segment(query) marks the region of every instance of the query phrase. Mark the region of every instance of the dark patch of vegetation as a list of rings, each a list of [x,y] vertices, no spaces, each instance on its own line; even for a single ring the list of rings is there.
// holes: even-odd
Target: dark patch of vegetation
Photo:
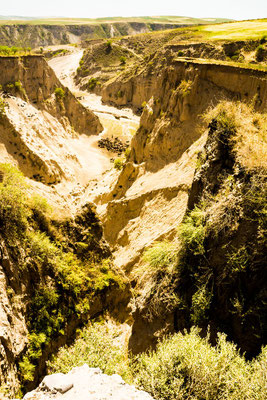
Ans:
[[[89,90],[94,90],[96,86],[100,84],[100,83],[97,78],[91,77],[88,82],[87,86]]]
[[[260,62],[264,61],[265,57],[265,56],[267,52],[263,45],[259,45],[256,50],[256,52],[255,56],[257,61]]]

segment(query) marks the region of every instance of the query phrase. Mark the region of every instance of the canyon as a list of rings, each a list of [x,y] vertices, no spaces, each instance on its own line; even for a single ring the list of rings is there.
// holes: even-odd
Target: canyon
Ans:
[[[1,287],[0,382],[7,385],[11,397],[15,395],[23,381],[24,391],[34,389],[46,372],[46,362],[60,347],[73,341],[76,330],[89,320],[107,312],[116,320],[128,327],[128,350],[135,355],[154,347],[165,335],[189,329],[193,321],[205,332],[210,331],[211,342],[215,343],[217,331],[225,332],[249,358],[256,356],[264,343],[264,285],[260,284],[264,266],[263,217],[255,196],[264,196],[266,164],[256,157],[252,167],[240,156],[232,138],[240,132],[263,132],[260,144],[252,141],[248,153],[253,160],[255,150],[261,155],[266,145],[266,126],[260,120],[266,118],[267,96],[267,80],[264,60],[253,67],[258,38],[255,43],[232,41],[231,46],[253,57],[251,64],[243,66],[227,59],[225,51],[229,43],[211,43],[175,43],[176,39],[160,32],[155,36],[145,36],[140,41],[145,50],[136,48],[135,35],[111,43],[104,40],[88,43],[85,49],[67,45],[67,53],[55,54],[62,47],[63,33],[69,31],[65,42],[79,43],[69,34],[80,36],[89,32],[82,25],[74,32],[67,26],[56,32],[49,43],[40,41],[39,27],[25,27],[35,39],[31,46],[54,45],[55,56],[45,59],[43,55],[1,56],[0,147],[0,170],[6,187],[13,174],[5,165],[11,165],[23,173],[26,185],[22,190],[29,196],[39,196],[46,199],[53,209],[49,217],[36,203],[29,212],[27,231],[32,232],[31,243],[27,235],[8,237],[7,208],[0,216],[7,225],[0,230],[1,248]],[[149,250],[163,243],[178,249],[181,265],[175,272],[159,272],[148,266],[146,259]],[[180,230],[196,212],[200,212],[194,230],[203,227],[202,248],[183,247]],[[35,323],[41,312],[55,314],[58,321],[42,343],[35,344],[32,337],[38,332],[36,341],[42,340],[42,332]],[[69,267],[75,265],[75,273],[89,259],[94,268],[89,286],[84,274],[77,281]],[[43,256],[34,240],[34,234],[41,241],[47,236],[53,248]],[[196,296],[202,297],[208,304],[199,318],[194,307]],[[110,149],[99,146],[105,138],[110,144],[116,140],[126,151],[122,154],[115,145]],[[49,259],[54,251],[56,263],[66,259],[60,270]],[[228,121],[232,109],[236,116],[235,127]],[[54,299],[47,297],[46,286],[56,293]],[[43,301],[51,304],[51,309],[38,308]],[[237,264],[244,253],[248,259],[241,266]],[[139,26],[130,26],[139,32],[146,28]],[[101,271],[101,283],[94,269]],[[19,188],[22,182],[16,177],[15,183]],[[154,52],[160,41],[166,43]],[[228,213],[233,217],[230,221],[225,217]],[[32,367],[32,376],[26,375]],[[245,277],[245,269],[251,280]]]

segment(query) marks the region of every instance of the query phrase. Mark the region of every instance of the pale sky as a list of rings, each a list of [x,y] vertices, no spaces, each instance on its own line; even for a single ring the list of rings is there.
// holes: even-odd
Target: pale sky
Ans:
[[[267,0],[166,0],[67,0],[0,0],[0,15],[33,16],[46,16],[79,17],[89,18],[119,16],[145,16],[168,15],[198,17],[219,17],[237,19],[267,18]]]

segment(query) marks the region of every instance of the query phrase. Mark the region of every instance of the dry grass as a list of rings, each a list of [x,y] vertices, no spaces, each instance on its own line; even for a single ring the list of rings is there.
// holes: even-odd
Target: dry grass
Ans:
[[[252,105],[239,102],[222,101],[217,107],[206,114],[206,119],[209,121],[216,119],[222,128],[229,130],[233,133],[233,146],[237,161],[248,170],[259,169],[267,169],[267,160],[266,156],[267,152],[267,114],[255,112]]]
[[[132,302],[133,309],[138,308],[146,311],[145,315],[148,320],[152,320],[154,316],[158,316],[163,312],[169,311],[181,301],[177,297],[174,292],[177,282],[177,266],[179,251],[178,245],[167,241],[162,242],[157,242],[144,253],[142,265],[133,271],[133,277],[137,282],[135,289],[135,297]]]

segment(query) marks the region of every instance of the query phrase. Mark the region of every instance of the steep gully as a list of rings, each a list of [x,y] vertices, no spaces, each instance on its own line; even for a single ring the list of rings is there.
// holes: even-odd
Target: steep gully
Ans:
[[[81,199],[89,182],[94,188],[96,193],[102,194],[98,184],[105,170],[114,180],[119,173],[114,168],[109,158],[117,156],[97,147],[97,141],[102,137],[116,135],[127,141],[131,136],[128,131],[129,124],[131,132],[136,129],[139,120],[129,111],[121,112],[108,108],[107,114],[101,113],[103,126],[91,111],[78,102],[71,92],[60,83],[53,71],[41,57],[12,58],[6,57],[0,60],[3,73],[0,78],[3,89],[2,95],[5,103],[0,125],[0,162],[10,163],[20,168],[30,182],[29,190],[42,195],[51,203],[60,218],[71,218],[76,215],[81,205],[88,202],[87,198]],[[18,387],[17,362],[27,346],[28,329],[25,320],[28,297],[31,296],[32,286],[31,278],[26,272],[21,275],[19,268],[24,256],[19,250],[14,258],[6,245],[5,237],[0,236],[0,284],[1,288],[0,305],[1,324],[0,335],[0,383],[6,382],[15,392]],[[64,345],[69,338],[73,336],[81,320],[74,315],[68,323],[66,334],[46,347],[35,371],[35,384],[44,372],[46,359],[60,346]],[[90,308],[90,316],[99,313],[104,308],[103,299],[96,298]],[[66,93],[60,102],[55,96],[55,88],[61,88]],[[15,306],[8,296],[12,287],[18,301]],[[14,82],[21,82],[20,91],[14,89]],[[114,300],[119,298],[118,294],[113,294]],[[40,276],[32,274],[38,280]],[[102,232],[99,239],[100,246]]]
[[[140,64],[139,68],[120,74],[102,88],[102,99],[106,105],[100,104],[100,97],[77,90],[69,77],[73,75],[82,54],[79,50],[71,55],[51,60],[50,64],[63,82],[71,87],[84,105],[90,105],[91,109],[96,111],[103,125],[109,128],[124,124],[128,127],[137,120],[131,112],[116,108],[109,108],[106,104],[122,107],[130,106],[134,109],[140,109],[143,102],[147,101],[142,114],[139,128],[132,141],[130,159],[119,175],[114,169],[104,173],[98,182],[91,181],[79,198],[78,205],[89,199],[95,203],[103,226],[105,238],[111,247],[116,265],[124,270],[129,271],[139,263],[144,249],[157,240],[174,238],[177,226],[182,220],[187,206],[187,201],[195,171],[197,157],[206,140],[205,123],[198,117],[210,107],[225,99],[232,100],[254,101],[256,109],[264,111],[266,104],[266,77],[264,72],[206,62],[176,60],[166,55],[163,66],[161,61],[165,54],[156,55],[153,65]],[[111,118],[107,112],[115,115],[118,119]],[[119,91],[121,96],[116,96]]]
[[[82,135],[72,143],[72,148],[75,150],[78,157],[82,156],[87,171],[86,176],[82,183],[84,188],[77,187],[73,190],[76,194],[75,204],[79,207],[85,202],[89,200],[94,200],[110,189],[110,185],[116,181],[119,174],[113,167],[113,160],[117,157],[115,153],[99,148],[97,144],[100,139],[105,138],[109,138],[113,140],[117,137],[124,143],[129,144],[139,125],[140,117],[134,114],[130,108],[126,108],[120,109],[113,106],[103,104],[100,96],[80,90],[74,83],[74,76],[79,64],[84,51],[79,49],[75,50],[71,49],[71,54],[66,56],[53,58],[48,63],[64,86],[68,87],[80,102],[84,106],[94,112],[98,117],[104,129],[100,134],[88,136]]]
[[[206,133],[199,129],[196,116],[204,112],[209,105],[214,105],[221,99],[251,99],[256,96],[259,109],[265,109],[266,78],[260,73],[197,63],[186,64],[180,61],[160,69],[143,68],[136,76],[124,80],[120,77],[103,89],[103,99],[119,106],[132,105],[139,108],[144,100],[148,101],[141,118],[140,127],[132,142],[132,152],[130,160],[120,173],[111,167],[110,160],[113,156],[97,147],[97,140],[105,135],[119,135],[129,141],[129,132],[137,128],[138,118],[133,116],[132,112],[102,105],[99,97],[81,91],[74,86],[70,77],[77,67],[82,53],[76,49],[73,54],[51,60],[50,64],[55,70],[62,83],[69,86],[84,106],[88,106],[95,111],[105,129],[100,135],[67,137],[55,125],[55,131],[62,140],[56,147],[58,153],[60,148],[64,150],[68,148],[73,157],[65,157],[63,161],[65,176],[57,183],[51,186],[38,182],[31,181],[39,191],[47,197],[55,206],[73,213],[88,201],[94,201],[103,226],[104,235],[112,250],[116,265],[129,272],[139,263],[144,249],[157,240],[175,238],[177,225],[183,220],[195,171],[197,157],[206,140]],[[172,328],[173,316],[167,315],[152,325],[146,324],[147,343]],[[142,323],[139,328],[137,319],[131,342],[132,348],[136,347],[140,330],[145,330]],[[10,97],[10,109],[14,110],[18,101]],[[113,96],[119,89],[124,94],[119,100]],[[73,154],[75,149],[76,157],[81,157],[77,163]],[[146,346],[146,341],[142,339],[142,346]],[[71,159],[71,163],[65,163],[66,159]],[[71,170],[70,174],[66,173],[66,169]]]

